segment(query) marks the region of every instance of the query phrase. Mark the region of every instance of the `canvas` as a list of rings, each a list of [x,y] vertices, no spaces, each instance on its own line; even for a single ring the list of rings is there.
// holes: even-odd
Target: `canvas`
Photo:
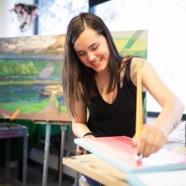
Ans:
[[[64,35],[60,35],[56,36],[35,36],[29,37],[7,38],[0,38],[0,80],[0,115],[2,119],[10,118],[16,110],[20,111],[16,118],[20,119],[54,121],[69,120],[67,110],[64,104],[64,100],[62,94],[61,74],[63,57],[64,47]]]
[[[143,158],[142,162],[139,164],[137,161],[137,150],[135,146],[133,145],[132,138],[131,138],[124,136],[116,136],[114,137],[108,137],[86,138],[81,138],[75,139],[75,144],[79,145],[94,154],[106,161],[117,167],[121,170],[129,174],[144,172],[149,172],[162,171],[171,170],[186,169],[186,155],[169,150],[165,148],[160,149],[159,151],[146,158]]]

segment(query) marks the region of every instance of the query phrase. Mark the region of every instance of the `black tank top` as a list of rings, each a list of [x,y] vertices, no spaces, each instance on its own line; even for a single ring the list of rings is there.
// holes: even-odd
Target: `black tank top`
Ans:
[[[124,135],[132,138],[135,133],[136,108],[136,87],[132,82],[130,78],[130,68],[131,62],[130,62],[126,64],[126,69],[123,81],[123,85],[120,89],[119,85],[117,95],[113,103],[109,104],[102,99],[101,95],[97,91],[97,96],[95,96],[91,98],[91,102],[88,106],[89,112],[88,127],[91,131],[96,137],[111,136],[117,136]],[[145,94],[143,92],[143,100]]]

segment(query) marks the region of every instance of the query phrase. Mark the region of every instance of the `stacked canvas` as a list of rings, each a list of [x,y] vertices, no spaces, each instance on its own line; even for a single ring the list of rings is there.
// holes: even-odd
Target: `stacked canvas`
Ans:
[[[149,157],[143,159],[142,164],[137,164],[136,158],[137,150],[133,144],[132,139],[124,136],[117,136],[115,137],[107,137],[91,138],[75,139],[75,143],[77,144],[106,161],[110,163],[121,170],[127,173],[128,177],[128,181],[133,185],[137,185],[139,186],[146,185],[140,177],[140,174],[143,178],[145,177],[141,175],[147,175],[149,176],[167,171],[184,170],[186,173],[186,154],[182,154],[163,148],[156,153],[153,154]]]

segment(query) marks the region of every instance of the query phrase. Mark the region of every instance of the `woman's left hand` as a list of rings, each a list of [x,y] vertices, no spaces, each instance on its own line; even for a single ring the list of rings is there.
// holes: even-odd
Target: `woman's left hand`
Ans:
[[[137,138],[134,137],[134,143],[137,147],[138,154],[139,152],[143,157],[147,157],[153,153],[157,152],[166,142],[167,140],[167,136],[163,129],[158,126],[157,126],[154,124],[147,124],[143,125],[143,130],[139,137]]]

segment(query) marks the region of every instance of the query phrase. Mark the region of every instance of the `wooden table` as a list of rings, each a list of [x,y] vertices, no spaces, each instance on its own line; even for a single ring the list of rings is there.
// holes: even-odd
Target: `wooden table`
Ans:
[[[109,163],[101,159],[97,156],[94,154],[87,154],[85,155],[81,155],[63,158],[63,164],[77,171],[78,172],[88,176],[89,177],[107,186],[129,186],[130,184],[126,181],[128,175]],[[180,171],[179,170],[171,171],[165,171],[160,173],[160,174],[155,174],[158,172],[154,172],[154,174],[149,174],[150,180],[155,185],[162,185],[160,186],[169,185],[174,186],[178,184],[174,184],[175,182],[180,184],[177,185],[183,185],[185,186],[185,174],[186,170],[185,169]],[[171,148],[174,151],[186,154],[186,150],[183,144],[175,143],[177,144],[171,143],[167,144],[167,148]],[[160,177],[161,176],[161,180],[156,180]],[[160,175],[162,174],[166,176],[164,177]],[[148,177],[146,181],[147,183],[149,178]],[[169,178],[171,175],[171,179]],[[77,182],[76,185],[78,185]]]
[[[95,180],[96,180],[101,183],[108,186],[114,186],[112,185],[119,186],[128,186],[128,184],[125,178],[126,178],[126,174],[110,164],[103,160],[102,160],[93,154],[88,154],[84,155],[80,155],[76,156],[68,157],[63,158],[63,164],[81,173],[90,177]]]

